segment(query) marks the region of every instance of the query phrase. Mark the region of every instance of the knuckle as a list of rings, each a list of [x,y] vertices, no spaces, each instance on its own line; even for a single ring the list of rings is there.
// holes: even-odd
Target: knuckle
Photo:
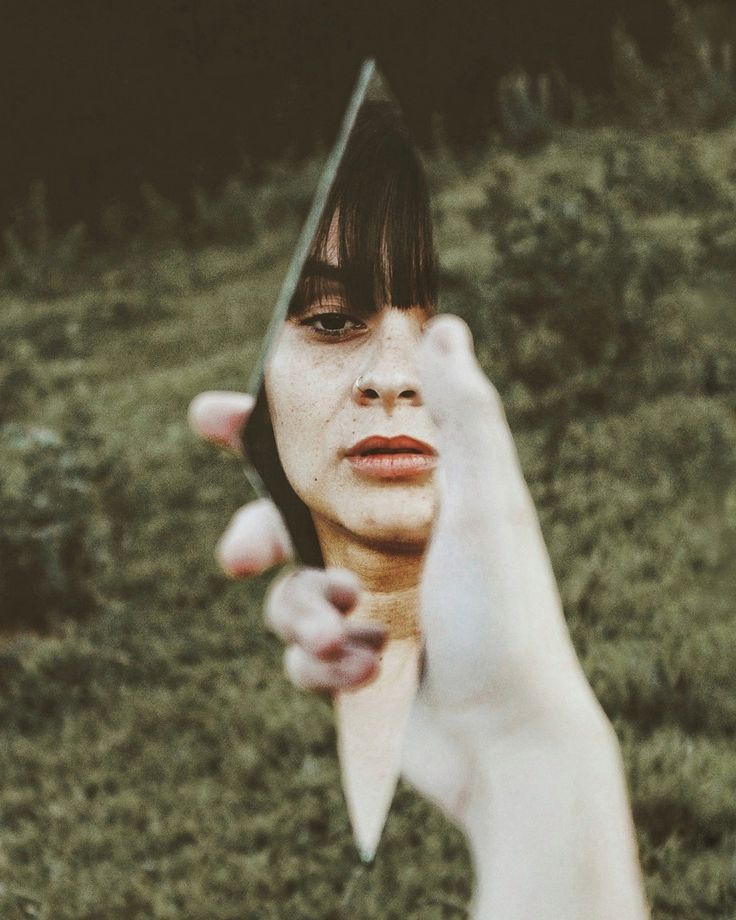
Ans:
[[[281,576],[270,586],[265,599],[264,612],[267,625],[284,639],[295,642],[316,654],[330,654],[344,631],[339,616],[330,608],[325,600],[320,570],[296,569]]]
[[[341,568],[336,568],[325,571],[326,578],[324,595],[329,602],[342,613],[346,613],[354,607],[361,590],[361,585],[358,576],[350,570]]]
[[[285,638],[288,633],[289,614],[288,591],[286,585],[294,573],[286,573],[281,575],[268,587],[264,601],[264,618],[268,627],[275,632]]]
[[[266,596],[266,605],[280,605],[284,603],[293,603],[294,599],[299,597],[303,590],[304,579],[309,570],[302,568],[294,568],[279,575],[269,586]]]
[[[328,691],[338,689],[340,685],[340,681],[333,668],[319,661],[298,646],[294,645],[288,647],[284,655],[284,665],[287,676],[291,683],[299,689],[310,691]]]
[[[332,691],[358,688],[370,682],[375,676],[378,670],[378,656],[363,650],[354,650],[343,655],[338,659],[328,662],[321,661],[298,645],[292,643],[284,652],[284,669],[292,684],[301,689],[313,691]]]
[[[343,661],[335,664],[334,669],[342,684],[356,689],[371,681],[377,674],[379,666],[379,660],[376,654],[364,649],[358,649]]]

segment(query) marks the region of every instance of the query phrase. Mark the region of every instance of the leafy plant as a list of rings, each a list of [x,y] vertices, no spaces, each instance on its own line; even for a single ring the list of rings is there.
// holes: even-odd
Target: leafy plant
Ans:
[[[116,453],[104,447],[98,435],[91,429],[91,420],[82,403],[72,395],[62,424],[52,427],[27,421],[47,385],[38,369],[38,359],[31,344],[19,343],[0,356],[0,630],[49,630],[65,619],[85,619],[99,607],[116,531],[113,515],[120,516],[126,507],[121,463]]]
[[[620,362],[631,359],[641,341],[647,318],[636,282],[639,257],[630,234],[616,210],[603,198],[586,191],[575,193],[552,190],[528,207],[518,202],[512,218],[495,228],[497,261],[491,276],[485,281],[481,324],[494,344],[496,375],[526,389],[530,395],[529,413],[558,416],[580,404],[599,405],[606,397],[609,376]]]
[[[604,186],[614,192],[639,214],[656,214],[676,210],[684,212],[707,211],[723,203],[723,195],[714,178],[705,171],[695,156],[690,142],[680,139],[659,144],[628,139],[607,146],[603,153]]]
[[[67,617],[84,619],[97,608],[99,597],[94,578],[97,569],[108,562],[109,530],[99,508],[90,477],[96,472],[82,452],[55,430],[38,426],[25,426],[14,423],[0,428],[0,455],[2,466],[0,482],[0,506],[2,510],[0,529],[0,627],[4,629],[45,630]]]
[[[56,234],[52,231],[47,206],[45,184],[40,180],[32,183],[27,204],[20,210],[13,225],[4,231],[3,236],[8,264],[9,282],[27,293],[36,296],[47,296],[61,293],[69,282],[73,270],[78,264],[85,245],[85,227],[81,222],[61,233]]]
[[[178,239],[181,229],[181,215],[179,209],[150,184],[144,183],[140,188],[142,207],[140,230],[142,237],[147,245],[170,245]]]
[[[535,80],[523,70],[518,70],[498,80],[497,99],[501,129],[504,140],[508,146],[520,151],[527,151],[538,149],[550,139],[553,127],[553,108],[550,76],[541,73]]]
[[[230,243],[246,244],[253,241],[255,232],[255,218],[253,212],[256,199],[255,189],[239,176],[232,176],[227,180],[218,194],[208,194],[201,188],[195,189],[193,195],[195,236],[202,241],[219,241]]]
[[[694,127],[716,128],[729,123],[736,115],[736,74],[734,70],[733,47],[728,41],[718,43],[701,31],[696,22],[691,9],[681,0],[669,0],[673,15],[673,29],[674,41],[665,65],[665,72],[669,90],[668,94],[672,111],[683,125]]]
[[[658,73],[645,62],[636,43],[625,31],[620,24],[614,30],[612,36],[612,81],[614,94],[620,110],[629,123],[651,128],[661,128],[666,124],[669,116],[669,102],[666,90]]]
[[[680,0],[669,0],[673,18],[673,42],[660,68],[645,63],[634,40],[620,26],[613,33],[613,83],[619,106],[629,122],[642,128],[661,128],[673,124],[693,128],[716,129],[730,123],[736,116],[736,73],[733,60],[733,46],[728,42],[718,42],[704,33],[687,4]]]

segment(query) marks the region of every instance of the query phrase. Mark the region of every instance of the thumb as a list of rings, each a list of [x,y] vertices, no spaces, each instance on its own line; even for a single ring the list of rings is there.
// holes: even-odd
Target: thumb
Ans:
[[[431,322],[420,347],[419,364],[423,399],[437,427],[439,458],[439,508],[423,572],[421,591],[422,629],[426,642],[427,687],[444,703],[462,705],[509,688],[510,667],[526,665],[533,612],[555,603],[556,591],[534,506],[524,480],[513,440],[498,393],[482,371],[474,355],[471,335],[465,323],[457,317],[444,315]]]
[[[423,399],[438,430],[442,476],[442,502],[459,504],[464,512],[470,513],[479,497],[492,499],[506,509],[515,503],[517,512],[522,499],[528,496],[513,440],[498,392],[483,372],[475,357],[471,332],[464,320],[452,315],[442,315],[431,321],[420,348],[419,361]]]

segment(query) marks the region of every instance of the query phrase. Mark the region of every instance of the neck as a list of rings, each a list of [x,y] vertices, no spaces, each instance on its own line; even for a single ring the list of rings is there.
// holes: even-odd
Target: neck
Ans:
[[[370,619],[382,623],[387,630],[389,639],[419,638],[418,614],[419,584],[425,552],[425,545],[398,546],[364,542],[338,526],[322,519],[315,519],[315,526],[326,566],[348,568],[360,578],[363,589],[359,603],[350,616],[362,620]]]

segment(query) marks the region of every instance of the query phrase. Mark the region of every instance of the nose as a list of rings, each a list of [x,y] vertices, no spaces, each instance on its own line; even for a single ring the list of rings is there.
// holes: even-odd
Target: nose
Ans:
[[[353,387],[353,398],[361,405],[383,405],[388,411],[400,403],[417,406],[422,404],[416,358],[421,334],[416,318],[411,315],[412,311],[389,308],[384,311],[373,338],[373,342],[360,373]]]

